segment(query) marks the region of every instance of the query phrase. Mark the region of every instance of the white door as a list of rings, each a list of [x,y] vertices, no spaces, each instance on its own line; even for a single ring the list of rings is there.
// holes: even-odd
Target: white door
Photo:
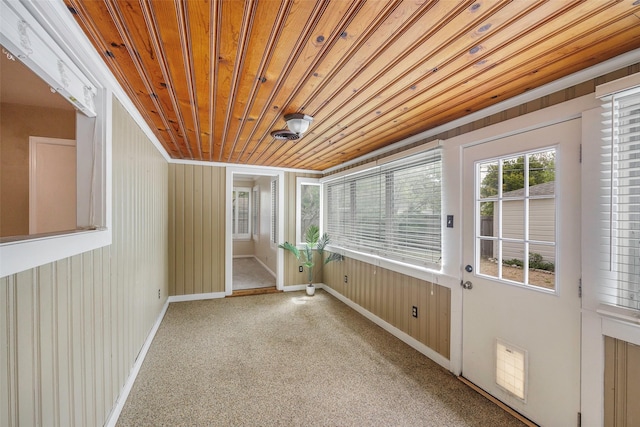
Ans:
[[[465,148],[463,152],[463,324],[463,376],[528,418],[543,426],[576,426],[580,403],[580,303],[579,291],[580,269],[580,167],[579,163],[580,121],[576,119]]]
[[[77,184],[76,141],[74,140],[40,137],[30,137],[30,171],[29,194],[29,234],[35,234],[75,230],[77,226]]]

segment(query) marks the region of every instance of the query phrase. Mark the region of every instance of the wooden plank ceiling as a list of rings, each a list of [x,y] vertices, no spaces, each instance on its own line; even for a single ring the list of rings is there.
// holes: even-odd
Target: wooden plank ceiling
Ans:
[[[338,0],[334,1],[290,0],[64,0],[172,158],[319,170],[323,170],[489,106],[618,55],[640,47],[640,0],[462,1],[398,0]],[[309,130],[297,142],[272,138],[271,131],[286,128],[283,115],[300,111],[315,118]]]

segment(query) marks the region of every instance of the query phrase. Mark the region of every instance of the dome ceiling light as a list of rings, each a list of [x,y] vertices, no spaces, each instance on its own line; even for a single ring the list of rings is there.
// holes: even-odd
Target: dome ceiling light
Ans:
[[[288,130],[278,130],[271,132],[271,136],[277,139],[281,139],[296,140],[301,138],[303,133],[307,131],[313,119],[311,116],[300,113],[294,113],[292,114],[285,114],[284,119],[287,123]]]

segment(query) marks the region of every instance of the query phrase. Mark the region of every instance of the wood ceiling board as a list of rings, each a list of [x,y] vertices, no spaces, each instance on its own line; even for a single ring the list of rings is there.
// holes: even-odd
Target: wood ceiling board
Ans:
[[[575,72],[616,56],[621,53],[634,49],[638,47],[635,42],[631,48],[625,48],[623,43],[630,40],[628,32],[632,31],[637,34],[635,28],[615,37],[616,41],[620,43],[621,49],[612,51],[605,57],[598,57],[592,56],[592,59],[573,66],[568,71]],[[492,99],[484,97],[480,99],[477,97],[473,97],[474,93],[468,93],[465,101],[455,105],[462,110],[475,111],[475,108],[481,109],[489,106],[494,103]],[[444,124],[461,117],[454,109],[441,109],[437,112],[426,119],[431,123],[437,123],[434,127]],[[512,82],[517,88],[510,92],[501,92],[500,97],[505,99],[523,93],[522,86],[531,82],[530,76],[522,76],[520,82]],[[540,75],[537,79],[537,83],[545,84],[567,75],[567,67],[557,67],[556,72],[547,76]],[[367,138],[371,140],[373,145],[376,140],[384,140],[388,137],[398,135],[389,130],[387,135],[380,133],[374,136],[373,133],[367,134]],[[414,121],[409,131],[413,132],[408,135],[404,136],[405,138],[423,131],[423,125],[418,121]],[[584,52],[580,53],[580,56],[593,52],[602,52],[595,47],[589,48]],[[461,96],[455,99],[462,100],[465,99]],[[478,93],[485,93],[481,89]]]
[[[387,2],[370,2],[361,8],[358,12],[344,28],[322,62],[318,64],[313,73],[313,78],[308,78],[306,84],[299,90],[293,103],[299,105],[304,105],[308,114],[316,114],[317,109],[315,105],[316,98],[325,94],[328,86],[335,82],[345,81],[347,76],[351,76],[359,70],[363,61],[359,60],[356,55],[362,56],[365,44],[373,34],[383,39],[385,35],[376,31],[384,24],[391,13],[401,7],[405,7],[401,1],[389,1]],[[408,6],[418,9],[419,5],[415,2],[409,2]],[[327,101],[322,97],[319,104]],[[412,12],[412,10],[404,10],[404,12]],[[350,64],[352,68],[348,68]]]
[[[215,77],[212,58],[217,58],[215,42],[218,31],[217,12],[218,2],[189,1],[186,5],[187,16],[185,18],[189,34],[191,49],[193,79],[192,83],[196,101],[192,108],[197,109],[194,113],[198,124],[201,160],[211,161],[213,124],[212,110],[213,88]]]
[[[118,41],[109,44],[125,45],[126,50],[121,49],[119,57],[115,52],[113,60],[108,62],[113,67],[122,68],[121,79],[129,80],[130,76],[137,75],[139,79],[132,88],[138,101],[147,105],[150,100],[156,113],[160,117],[165,130],[174,148],[182,158],[192,158],[191,151],[184,136],[178,115],[180,111],[174,99],[174,92],[165,90],[161,85],[168,78],[168,72],[160,69],[158,62],[161,52],[157,45],[158,37],[149,19],[149,12],[145,13],[140,4],[109,1],[106,4],[117,31]],[[121,57],[126,55],[130,58],[121,65]],[[124,67],[132,64],[136,71]],[[102,19],[98,25],[107,25]],[[164,141],[165,147],[168,141]]]
[[[144,89],[137,89],[146,85],[130,53],[130,46],[126,45],[112,19],[102,19],[96,20],[88,19],[89,16],[111,16],[111,11],[104,2],[79,2],[75,0],[66,0],[65,2],[81,25],[89,35],[90,40],[116,78],[121,84],[153,131],[165,147],[170,155],[177,158],[181,157],[179,146],[173,135],[169,133],[169,124],[164,114],[159,114],[158,100],[138,95],[149,93]]]
[[[64,0],[76,9],[76,18],[102,55],[110,68],[172,157],[322,170],[491,105],[618,54],[640,47],[637,22],[640,6],[633,1],[565,1],[513,2],[489,0],[463,2],[398,0],[388,2],[355,0],[315,1],[285,0],[281,1],[119,0]],[[286,127],[282,115],[302,111],[316,118],[299,144],[273,139],[269,132]],[[480,49],[472,55],[469,51],[478,45]]]
[[[326,104],[321,107],[335,115],[342,113],[342,117],[336,120],[329,115],[323,115],[320,111],[313,113],[321,119],[321,125],[316,129],[312,128],[305,138],[305,143],[302,150],[308,153],[315,145],[313,135],[327,131],[335,133],[343,131],[347,125],[344,120],[355,112],[363,109],[362,104],[357,104],[357,99],[369,96],[368,101],[375,99],[377,104],[384,101],[379,93],[375,92],[378,87],[387,85],[393,82],[395,75],[388,75],[394,71],[401,74],[406,72],[404,67],[410,67],[410,62],[407,51],[415,53],[420,45],[426,43],[433,34],[423,29],[429,21],[434,19],[434,14],[426,16],[426,10],[422,10],[420,14],[415,16],[391,34],[384,41],[376,40],[371,44],[379,48],[370,51],[371,55],[362,61],[364,65],[359,65],[356,78],[346,84],[336,84],[342,87],[341,93],[326,94],[324,98],[337,100],[341,105]],[[286,144],[281,144],[278,148],[262,156],[266,165],[273,164],[274,157],[281,161],[287,161],[282,156],[289,151]],[[467,7],[461,7],[453,11],[447,7],[442,9],[441,22],[448,22]],[[344,89],[348,85],[364,88],[353,93],[351,89]],[[393,60],[384,55],[389,52],[394,52],[396,56]],[[341,112],[340,107],[348,105],[351,111]],[[415,54],[416,60],[423,60],[421,54]],[[383,50],[378,46],[384,46]]]
[[[370,75],[363,72],[361,75],[366,82],[350,82],[353,86],[362,87],[354,94],[350,92],[327,95],[327,99],[336,100],[322,107],[340,117],[336,119],[325,115],[317,130],[312,130],[312,135],[321,133],[327,142],[331,140],[334,144],[340,140],[345,127],[353,127],[353,123],[362,122],[370,123],[378,119],[378,115],[390,108],[385,105],[399,98],[411,98],[415,96],[416,81],[432,74],[433,69],[444,65],[453,52],[457,52],[461,55],[475,45],[475,41],[464,35],[474,33],[480,22],[500,8],[488,8],[482,13],[478,10],[472,13],[476,20],[469,21],[469,8],[465,7],[454,11],[443,7],[438,14],[439,24],[431,27],[432,31],[423,31],[424,27],[434,20],[434,13],[425,14],[410,27],[404,31],[404,38],[408,43],[397,40],[399,45],[392,44],[387,48],[391,52],[401,52],[391,61],[387,55],[379,55],[374,61],[366,65],[367,69],[382,70],[379,74]],[[312,138],[299,153],[304,154],[316,147]],[[509,15],[517,15],[517,11],[511,9]],[[461,46],[451,46],[451,41],[455,41]],[[416,37],[416,32],[422,32],[421,37]],[[342,126],[336,127],[336,122]]]
[[[295,4],[278,33],[277,41],[264,75],[264,80],[259,90],[254,104],[251,110],[251,117],[258,117],[253,126],[245,128],[244,140],[249,142],[245,145],[244,150],[252,154],[242,163],[251,163],[250,159],[255,153],[256,144],[264,144],[274,140],[268,134],[274,127],[282,111],[287,111],[286,101],[278,97],[290,76],[291,70],[296,64],[304,45],[310,38],[327,6],[327,2],[308,2],[304,1]],[[280,126],[284,127],[284,123]]]
[[[439,94],[434,94],[429,97],[431,101],[426,104],[421,103],[421,96],[413,100],[407,100],[403,107],[413,112],[413,118],[406,116],[406,122],[410,125],[409,129],[399,133],[396,126],[387,132],[385,126],[368,127],[362,128],[370,145],[378,147],[375,137],[377,132],[383,139],[387,140],[391,137],[405,138],[419,132],[416,128],[424,129],[423,120],[435,123],[434,127],[442,123],[442,119],[436,122],[433,118],[441,111],[459,110],[465,104],[465,98],[469,99],[472,106],[466,106],[462,111],[476,111],[490,105],[495,102],[488,97],[478,97],[486,90],[482,87],[483,82],[490,81],[493,85],[505,91],[511,81],[517,79],[519,75],[526,75],[530,80],[529,69],[547,68],[551,66],[550,58],[566,55],[561,49],[553,49],[560,44],[552,39],[547,38],[544,43],[546,47],[539,49],[539,62],[531,61],[535,58],[530,38],[535,36],[535,32],[546,33],[545,29],[540,26],[537,30],[526,33],[528,37],[518,38],[517,42],[511,43],[511,51],[533,57],[529,60],[524,58],[515,69],[506,70],[494,67],[487,69],[492,75],[473,78],[478,80],[476,84],[464,84],[468,76],[459,70],[447,77],[446,85],[442,87]],[[602,22],[598,23],[587,21],[585,27],[587,32],[591,32],[596,26],[613,25],[619,21],[620,15],[613,12],[610,17],[612,23]],[[342,149],[347,151],[362,138],[354,137],[357,142],[351,142],[347,139],[340,141]],[[519,82],[516,90],[512,91],[511,95],[522,93],[529,88]],[[562,63],[554,66],[566,74],[566,65]],[[459,112],[452,115],[447,116],[447,121],[460,117]],[[433,115],[429,117],[423,116],[421,106]],[[596,35],[595,40],[586,40],[584,44],[589,45],[601,37]],[[332,145],[325,144],[324,151],[332,151]],[[540,75],[536,79],[536,86],[543,84]],[[398,113],[387,121],[392,121],[403,114]],[[572,46],[570,52],[584,48]],[[324,152],[314,147],[318,156]],[[302,162],[300,167],[310,167],[306,163]],[[315,157],[309,156],[307,161],[313,161]],[[548,73],[553,73],[553,69],[548,69]],[[500,100],[505,99],[504,95],[499,97]],[[553,80],[547,78],[544,83]],[[473,89],[465,87],[470,85]]]
[[[214,104],[214,118],[213,149],[212,156],[215,161],[221,161],[234,100],[233,96],[237,88],[237,79],[239,78],[242,64],[245,58],[245,54],[240,48],[244,48],[251,19],[254,13],[253,2],[224,1],[219,3],[220,38],[218,45],[218,58],[211,58],[217,62],[216,73],[216,84]]]
[[[434,62],[443,64],[436,73],[428,73],[429,69],[421,68],[416,69],[416,76],[424,75],[423,80],[413,85],[414,91],[401,91],[403,86],[394,89],[399,96],[392,100],[394,105],[389,102],[385,108],[390,111],[396,109],[402,114],[411,109],[416,116],[422,116],[423,112],[431,110],[434,106],[421,103],[422,96],[431,99],[435,94],[425,93],[425,91],[448,79],[457,78],[451,84],[447,81],[445,92],[452,86],[456,87],[470,78],[468,73],[479,73],[473,66],[476,60],[468,52],[470,48],[476,45],[471,38],[471,34],[475,34],[478,30],[473,30],[467,36],[457,38],[464,42],[455,52],[460,52],[456,57],[448,51],[439,50],[434,58]],[[509,40],[514,34],[499,30],[501,23],[518,25],[517,17],[522,15],[526,10],[501,9],[496,16],[492,16],[491,22],[497,22],[487,33],[486,39],[490,34],[492,39],[497,39],[498,35],[502,35],[502,42]],[[374,104],[369,106],[361,103],[356,110],[346,113],[355,121],[361,121],[366,113],[369,117],[369,123],[376,117],[372,116],[383,107],[384,103],[374,102],[378,100],[373,98]],[[324,133],[332,139],[332,145],[340,139],[339,135]],[[544,10],[540,16],[547,16],[552,11]],[[398,124],[391,125],[395,133],[398,129]],[[453,58],[452,63],[446,64],[446,58]],[[414,98],[414,103],[408,106],[404,104],[410,101]],[[475,28],[480,28],[486,25],[485,21]],[[564,5],[564,2],[552,2],[556,5]],[[364,116],[354,117],[357,111]],[[523,27],[523,33],[527,32],[527,27]],[[411,80],[403,83],[405,87]],[[478,43],[484,40],[479,38]]]
[[[281,4],[279,8],[268,2],[261,2],[258,6],[251,36],[251,42],[248,47],[247,54],[236,97],[239,102],[235,103],[227,139],[230,146],[223,160],[227,162],[237,162],[238,158],[245,148],[247,143],[244,127],[251,127],[257,118],[250,114],[256,95],[262,84],[266,67],[272,56],[274,47],[288,10],[290,3]]]
[[[351,52],[366,40],[367,34],[361,34],[362,30],[360,27],[367,25],[358,21],[363,19],[367,22],[367,18],[374,19],[373,24],[368,24],[371,26],[375,26],[379,20],[383,20],[388,10],[393,10],[397,4],[391,2],[387,3],[383,2],[373,2],[368,9],[361,9],[357,15],[340,34],[340,40],[332,46],[331,55],[316,67],[312,78],[307,80],[307,84],[301,87],[295,99],[303,99],[303,101],[293,100],[291,104],[305,106],[305,112],[313,109],[308,107],[309,101],[319,93],[318,84],[326,88],[331,76],[340,72],[344,75],[349,75],[348,70],[341,70],[342,66],[349,58],[352,54]],[[252,145],[251,150],[247,150],[239,160],[242,162],[248,161],[254,153],[256,144]],[[334,57],[340,58],[337,64],[329,58]],[[318,81],[317,85],[312,82]],[[384,10],[380,6],[385,6]],[[285,126],[283,122],[281,126]]]
[[[198,104],[197,95],[195,91],[193,56],[191,38],[189,34],[187,13],[182,2],[141,2],[143,11],[151,39],[156,61],[155,71],[159,69],[162,75],[162,80],[158,81],[158,71],[148,77],[153,83],[157,97],[166,98],[158,94],[164,89],[171,88],[167,92],[176,113],[177,127],[180,136],[184,138],[189,148],[191,159],[202,160],[200,133],[200,126],[196,109]],[[149,66],[148,70],[152,70],[153,66]]]
[[[341,34],[344,24],[358,9],[359,2],[352,2],[350,9],[348,2],[338,2],[339,7],[326,8],[314,24],[309,33],[294,54],[294,59],[290,68],[284,71],[286,78],[280,79],[281,84],[274,89],[274,95],[270,102],[280,107],[278,111],[271,111],[267,114],[257,130],[257,138],[261,141],[270,141],[270,144],[277,144],[280,142],[270,138],[270,131],[282,128],[276,123],[282,119],[280,112],[287,113],[301,112],[305,110],[305,105],[293,105],[291,102],[297,92],[312,73],[314,69]],[[253,154],[247,161],[252,162],[257,153],[255,150]],[[260,163],[261,154],[254,160]]]

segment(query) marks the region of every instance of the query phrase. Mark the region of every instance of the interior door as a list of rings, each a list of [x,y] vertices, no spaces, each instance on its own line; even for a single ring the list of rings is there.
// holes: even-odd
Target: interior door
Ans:
[[[576,119],[472,146],[463,149],[463,292],[463,376],[495,397],[542,426],[576,426],[580,403],[580,300],[579,291],[580,269],[580,167],[579,163],[580,121]]]
[[[77,179],[76,144],[76,140],[39,137],[30,137],[29,225],[29,234],[35,234],[74,230],[77,228]]]

